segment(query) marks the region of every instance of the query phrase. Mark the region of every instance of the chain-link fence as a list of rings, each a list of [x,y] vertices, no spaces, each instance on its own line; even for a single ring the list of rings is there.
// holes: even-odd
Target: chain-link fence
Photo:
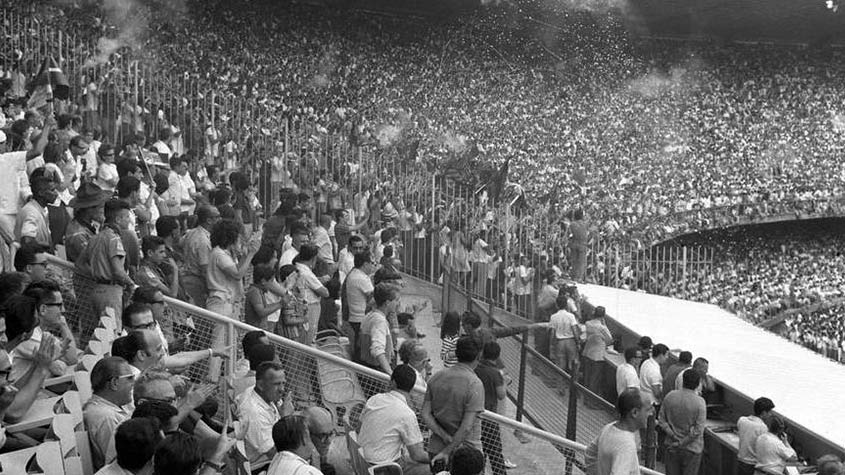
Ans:
[[[349,351],[344,339],[331,336],[320,339],[315,347],[310,347],[268,332],[269,337],[286,372],[287,388],[297,409],[317,405],[327,407],[334,415],[339,431],[358,427],[360,413],[367,396],[386,389],[390,380],[387,375],[353,363],[349,358]],[[530,461],[520,466],[520,473],[535,474],[584,473],[584,444],[590,441],[588,437],[579,437],[581,443],[571,441],[553,433],[497,414],[484,412],[482,416],[482,442],[490,450],[499,450],[506,454],[531,454],[521,458]],[[232,378],[242,357],[240,342],[246,333],[257,329],[230,317],[219,315],[178,300],[166,298],[166,307],[154,310],[164,333],[177,338],[190,328],[195,328],[189,342],[181,351],[205,350],[212,346],[211,332],[216,328],[223,329],[229,352],[220,380],[221,389],[214,394],[220,403],[217,417],[221,419],[229,411],[236,413],[231,391],[237,383]],[[79,344],[84,348],[89,339],[97,339],[93,332],[101,320],[94,309],[92,294],[98,284],[74,272],[72,292],[65,296],[65,314],[73,329],[92,328],[92,334]],[[531,421],[541,428],[543,422],[553,419],[565,422],[571,415],[565,411],[566,404],[564,396],[548,403],[540,403],[541,394],[537,394],[536,402],[549,406],[527,405],[526,414],[533,413]],[[184,375],[194,382],[209,381],[209,361],[205,359],[190,367]],[[53,258],[50,269],[55,275],[73,270],[70,264]],[[520,352],[511,342],[503,342],[507,364],[511,365],[514,352]],[[413,407],[418,413],[424,395],[417,387],[412,395]],[[581,429],[582,434],[595,433],[594,422],[588,422],[589,428]],[[579,394],[579,404],[588,399],[588,394]],[[522,442],[511,434],[518,430]],[[422,426],[425,435],[429,432]]]

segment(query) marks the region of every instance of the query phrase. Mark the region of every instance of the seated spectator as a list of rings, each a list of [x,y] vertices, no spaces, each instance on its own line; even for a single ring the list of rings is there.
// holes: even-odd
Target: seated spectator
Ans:
[[[409,403],[410,394],[416,382],[417,374],[413,368],[406,364],[395,367],[391,376],[391,391],[374,395],[368,399],[361,415],[361,426],[358,435],[358,442],[363,452],[364,459],[371,464],[394,462],[400,465],[404,474],[415,475],[426,475],[430,473],[429,458],[425,450],[422,436],[416,416]]]
[[[232,377],[239,377],[241,376],[250,370],[250,363],[249,359],[251,348],[259,344],[271,344],[265,332],[260,330],[255,330],[245,333],[241,341],[242,349],[244,356],[235,363],[235,371]]]
[[[485,462],[483,453],[477,449],[468,446],[464,446],[457,449],[454,453],[451,462],[451,467],[449,471],[442,471],[436,475],[480,475],[484,473]]]
[[[137,377],[143,372],[159,366],[164,355],[163,345],[160,338],[151,330],[134,330],[125,336],[115,339],[112,343],[111,355],[120,357],[124,359],[129,363],[135,377]]]
[[[20,420],[29,410],[39,393],[45,380],[52,374],[52,370],[63,353],[63,346],[59,340],[49,333],[44,333],[35,351],[32,355],[30,369],[13,383],[17,391],[14,400],[6,410],[4,420],[14,423]],[[3,313],[6,317],[1,319],[5,325],[5,337],[10,340],[6,345],[12,352],[21,340],[28,339],[34,325],[35,300],[23,295],[16,295],[9,298],[3,305]],[[6,372],[10,371],[11,361],[6,360]]]
[[[224,435],[219,436],[211,454],[204,459],[199,441],[193,436],[178,432],[169,435],[157,445],[153,457],[153,470],[152,475],[221,475],[223,471],[226,455],[236,441],[227,437],[224,430]]]
[[[132,295],[131,303],[140,303],[148,305],[151,309],[153,314],[153,318],[158,326],[156,332],[161,334],[164,338],[163,343],[166,354],[177,353],[183,350],[190,340],[190,334],[194,332],[195,328],[192,319],[188,317],[184,319],[168,318],[168,314],[173,314],[169,310],[167,303],[164,299],[164,293],[153,287],[143,286],[135,289]]]
[[[755,455],[757,462],[755,466],[756,471],[771,475],[779,475],[783,473],[787,462],[793,461],[797,461],[797,455],[795,451],[788,442],[785,423],[781,417],[773,414],[766,421],[768,432],[761,434],[757,439],[755,443]]]
[[[91,372],[91,387],[93,395],[83,408],[83,418],[91,445],[92,465],[98,470],[115,459],[116,454],[114,435],[117,428],[121,423],[129,419],[130,415],[124,410],[123,406],[131,402],[134,375],[125,359],[117,357],[105,357],[96,363]]]
[[[177,413],[174,424],[184,431],[205,439],[213,437],[217,435],[203,419],[203,415],[198,412],[201,407],[208,404],[208,400],[215,390],[215,386],[210,384],[195,386],[184,393],[184,397],[180,399],[177,394],[174,382],[175,377],[166,372],[152,370],[141,374],[135,383],[133,390],[133,410],[146,402],[160,402],[176,407]],[[210,412],[216,412],[216,400],[212,405]]]
[[[276,347],[270,344],[259,343],[250,348],[249,357],[249,370],[240,377],[232,379],[232,387],[235,399],[242,394],[249,388],[255,386],[256,381],[255,377],[257,369],[262,363],[273,361],[278,362],[279,359],[276,353]]]
[[[14,258],[14,266],[16,271],[24,273],[28,276],[31,283],[39,282],[47,278],[47,272],[49,247],[38,244],[32,243],[21,246],[17,251]]]
[[[142,303],[134,302],[125,308],[122,314],[122,324],[126,331],[137,330],[150,330],[157,333],[162,342],[166,341],[160,326],[153,316],[152,308],[148,305]],[[169,371],[176,373],[184,372],[193,364],[213,356],[225,358],[229,358],[229,347],[182,352],[174,354],[165,354],[163,361],[164,367]]]
[[[147,418],[155,420],[162,431],[166,436],[179,430],[178,411],[174,406],[166,402],[155,400],[147,400],[137,406],[132,413],[130,420]]]
[[[321,471],[311,466],[304,458],[310,455],[311,447],[305,417],[298,415],[286,415],[279,420],[272,426],[272,436],[274,456],[267,471],[267,475],[323,475]]]
[[[33,364],[33,356],[39,345],[44,334],[49,333],[62,343],[62,355],[50,368],[52,375],[57,376],[66,374],[68,366],[76,365],[78,361],[78,352],[74,337],[63,314],[64,306],[61,289],[57,283],[49,280],[45,280],[32,284],[24,291],[24,295],[35,300],[35,324],[28,339],[21,342],[11,351],[12,365],[9,381],[15,381],[30,371]]]
[[[116,460],[97,471],[95,475],[121,475],[132,474],[139,475],[151,472],[153,455],[157,445],[164,438],[157,420],[148,418],[134,418],[121,423],[117,428],[115,435]]]
[[[291,393],[287,391],[286,399],[286,380],[283,368],[278,362],[264,362],[258,366],[255,377],[256,384],[244,392],[238,402],[238,408],[241,420],[248,425],[244,440],[246,455],[254,471],[268,465],[276,453],[271,436],[274,424],[283,416],[293,412],[293,408],[289,398]]]
[[[416,385],[422,388],[423,392],[427,387],[427,381],[430,377],[432,368],[431,361],[428,355],[427,349],[418,340],[405,340],[400,346],[398,353],[399,359],[414,370],[416,374]]]
[[[327,408],[316,406],[312,406],[302,411],[302,415],[305,417],[310,439],[314,448],[314,453],[310,456],[311,465],[319,468],[324,475],[334,475],[336,472],[335,468],[328,462],[328,454],[335,432],[335,424],[331,413]]]

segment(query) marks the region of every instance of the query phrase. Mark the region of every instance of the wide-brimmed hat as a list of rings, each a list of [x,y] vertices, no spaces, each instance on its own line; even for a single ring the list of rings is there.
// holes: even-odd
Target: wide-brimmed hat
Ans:
[[[110,194],[91,182],[86,182],[81,184],[75,197],[70,201],[69,206],[75,209],[82,209],[96,207],[104,205],[110,199]]]

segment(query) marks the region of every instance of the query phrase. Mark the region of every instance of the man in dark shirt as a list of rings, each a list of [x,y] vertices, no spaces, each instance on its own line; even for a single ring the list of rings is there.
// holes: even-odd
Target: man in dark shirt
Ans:
[[[496,341],[485,343],[483,349],[482,358],[475,370],[476,374],[484,386],[484,407],[486,411],[497,412],[499,400],[504,400],[506,396],[505,382],[501,371],[497,366],[496,362],[500,356],[501,349]],[[482,433],[488,435],[482,439],[483,451],[489,460],[493,475],[506,475],[506,468],[502,453],[502,445],[499,424],[482,418],[481,423]]]

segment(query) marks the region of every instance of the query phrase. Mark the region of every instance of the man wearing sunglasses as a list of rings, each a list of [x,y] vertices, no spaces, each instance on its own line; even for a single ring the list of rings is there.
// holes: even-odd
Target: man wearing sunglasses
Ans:
[[[61,347],[61,357],[52,363],[49,369],[53,376],[61,376],[67,372],[67,368],[78,363],[78,351],[74,337],[63,314],[64,304],[60,286],[50,279],[29,285],[24,292],[25,296],[35,301],[34,314],[34,322],[29,338],[24,340],[11,351],[12,364],[10,380],[15,381],[27,374],[35,364],[35,354],[45,334],[53,335]]]
[[[91,372],[91,387],[93,395],[83,408],[83,420],[89,436],[93,466],[95,471],[114,460],[116,456],[114,436],[116,429],[121,423],[130,418],[130,414],[125,411],[124,406],[132,401],[132,390],[135,377],[127,361],[122,358],[113,356],[104,358],[97,362]]]

